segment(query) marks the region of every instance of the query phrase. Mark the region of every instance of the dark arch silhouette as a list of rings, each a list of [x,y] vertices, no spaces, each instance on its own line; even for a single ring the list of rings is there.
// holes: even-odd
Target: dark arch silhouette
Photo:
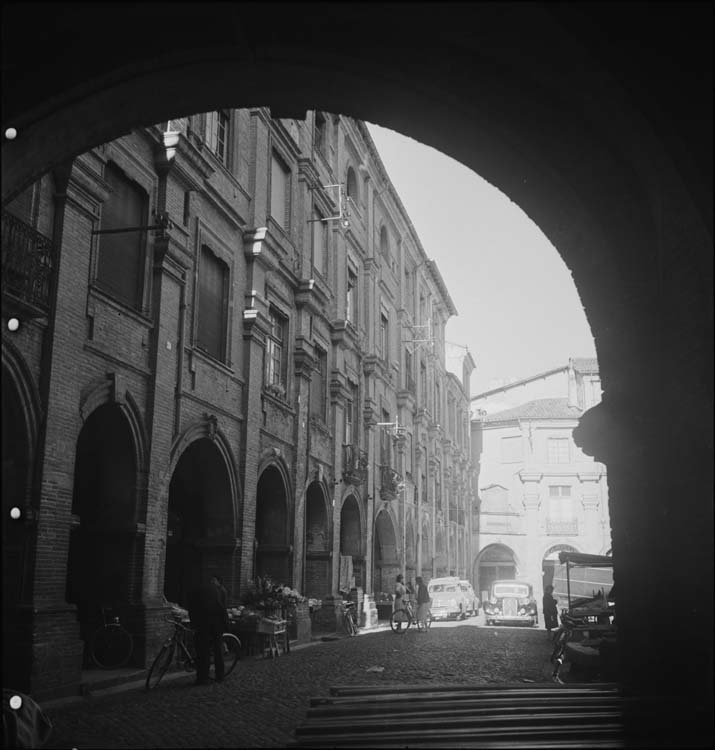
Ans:
[[[119,15],[110,8],[93,8],[91,18],[111,25],[113,36],[86,34],[87,6],[67,4],[38,13],[33,5],[16,3],[4,8],[3,127],[17,127],[18,138],[3,142],[3,200],[58,163],[141,125],[224,106],[269,105],[275,116],[299,116],[307,107],[342,113],[390,127],[441,150],[478,172],[522,207],[558,249],[573,275],[595,337],[604,388],[603,404],[586,415],[574,436],[587,451],[608,464],[614,560],[621,593],[619,635],[624,678],[642,692],[683,693],[712,702],[712,559],[712,480],[712,3],[649,4],[645,20],[642,4],[524,3],[416,4],[407,16],[400,5],[380,7],[380,22],[367,28],[363,6],[237,3],[197,13],[195,5],[127,5]],[[662,649],[662,627],[645,615],[658,609],[665,589],[676,611],[695,609],[700,628],[686,636],[707,665],[683,686],[677,649]],[[678,548],[678,566],[653,558],[655,550]],[[676,622],[670,632],[673,642],[686,635]],[[650,648],[666,655],[655,663]],[[254,34],[253,29],[269,27],[271,34]]]

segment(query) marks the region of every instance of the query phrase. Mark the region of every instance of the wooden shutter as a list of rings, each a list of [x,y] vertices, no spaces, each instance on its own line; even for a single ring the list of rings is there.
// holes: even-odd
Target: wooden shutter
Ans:
[[[272,162],[271,185],[271,215],[282,228],[288,229],[288,180],[289,176],[285,168],[277,156],[273,155]]]
[[[124,302],[134,307],[140,307],[143,276],[143,249],[146,231],[132,231],[115,234],[100,234],[99,240],[96,279],[99,284]],[[109,163],[105,170],[105,178],[111,187],[113,192],[102,207],[100,229],[121,229],[146,225],[146,215],[147,197],[138,185],[127,179],[119,169]]]

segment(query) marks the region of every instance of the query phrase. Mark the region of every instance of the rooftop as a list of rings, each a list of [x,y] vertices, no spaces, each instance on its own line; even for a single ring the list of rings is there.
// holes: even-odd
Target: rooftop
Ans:
[[[509,421],[520,419],[524,420],[533,419],[577,419],[584,413],[579,407],[569,405],[567,398],[545,398],[531,401],[516,407],[484,416],[481,420],[484,423]]]

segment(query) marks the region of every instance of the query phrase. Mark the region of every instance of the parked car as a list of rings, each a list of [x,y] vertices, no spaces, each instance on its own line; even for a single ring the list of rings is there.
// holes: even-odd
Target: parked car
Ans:
[[[428,590],[432,603],[430,607],[433,620],[454,618],[459,619],[466,618],[467,604],[457,577],[433,578],[428,585]]]
[[[489,600],[483,606],[487,625],[499,623],[511,624],[524,623],[535,627],[538,621],[537,606],[531,584],[513,580],[494,581],[491,586]]]
[[[466,609],[469,616],[476,616],[478,613],[480,602],[470,582],[466,580],[460,580],[459,583],[465,602]]]

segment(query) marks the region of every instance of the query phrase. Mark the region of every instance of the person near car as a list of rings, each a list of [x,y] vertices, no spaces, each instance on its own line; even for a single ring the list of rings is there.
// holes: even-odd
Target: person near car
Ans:
[[[417,612],[416,617],[418,624],[426,625],[427,620],[429,616],[429,612],[430,598],[427,586],[424,582],[422,577],[418,576],[416,579],[417,591],[416,595],[417,607]]]
[[[394,605],[394,611],[404,608],[406,598],[408,593],[403,581],[403,577],[400,573],[396,579]]]
[[[553,637],[551,633],[552,629],[558,628],[558,619],[557,600],[553,595],[554,586],[550,585],[547,585],[544,590],[544,594],[542,602],[542,606],[546,629],[549,638]]]
[[[224,679],[224,664],[222,650],[222,635],[227,625],[228,617],[226,608],[222,601],[221,593],[216,584],[209,580],[199,585],[189,594],[188,603],[188,608],[191,625],[195,632],[195,639],[197,658],[197,675],[196,684],[207,684],[209,680],[210,652],[213,647],[215,671],[215,679],[218,683]]]

